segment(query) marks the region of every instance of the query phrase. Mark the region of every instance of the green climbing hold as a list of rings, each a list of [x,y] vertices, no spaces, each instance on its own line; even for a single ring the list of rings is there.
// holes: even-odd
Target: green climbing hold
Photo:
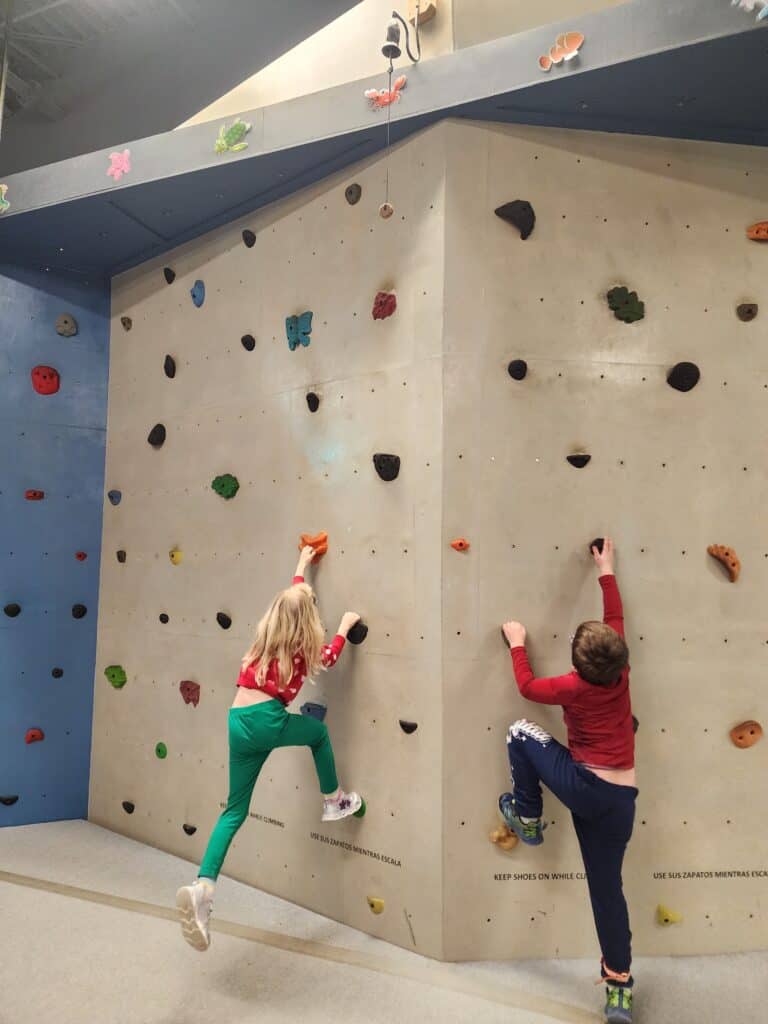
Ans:
[[[361,805],[359,809],[355,813],[354,811],[354,816],[358,818],[363,818],[366,813],[367,807],[365,799],[361,797]]]
[[[252,125],[243,121],[237,117],[234,122],[228,128],[225,124],[221,125],[218,136],[215,143],[215,153],[220,154],[228,152],[238,152],[244,150],[249,145],[244,140],[246,135],[251,131]]]
[[[113,665],[106,668],[104,674],[112,686],[116,689],[122,688],[127,683],[127,674],[121,665]]]
[[[214,491],[222,497],[228,500],[234,497],[239,489],[239,482],[236,477],[231,474],[223,474],[214,479],[211,486]]]
[[[618,286],[611,289],[607,295],[608,304],[617,319],[625,323],[632,323],[643,319],[645,315],[644,303],[638,297],[637,292],[628,290],[625,286]]]
[[[156,746],[155,751],[156,756],[160,759],[165,759],[168,753],[166,744],[162,742],[158,742]]]

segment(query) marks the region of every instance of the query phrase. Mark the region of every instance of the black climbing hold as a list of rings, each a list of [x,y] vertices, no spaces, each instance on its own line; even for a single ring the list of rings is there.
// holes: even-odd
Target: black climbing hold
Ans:
[[[64,674],[63,670],[59,666],[52,669],[51,674],[53,678],[62,678]]]
[[[126,551],[121,549],[116,552],[117,561],[122,564],[126,563],[127,555]]]
[[[414,722],[404,720],[400,719],[399,722],[401,728],[405,733],[410,735],[417,730],[418,724]]]
[[[244,243],[246,247],[250,248],[254,246],[256,241],[256,236],[254,232],[248,229],[244,229],[242,233],[242,238]]]
[[[576,468],[584,468],[591,461],[591,456],[587,454],[575,454],[567,456],[567,461]]]
[[[496,215],[519,229],[522,241],[530,236],[534,229],[536,219],[534,210],[529,202],[518,199],[498,207],[495,211]]]
[[[21,606],[16,603],[9,603],[4,607],[4,611],[5,615],[11,618],[17,617],[21,612]]]
[[[319,409],[320,401],[319,396],[313,392],[309,392],[306,397],[307,404],[310,412],[315,413]]]
[[[241,339],[241,343],[246,351],[250,352],[254,350],[256,345],[255,338],[249,334],[244,334]]]
[[[755,319],[758,314],[758,305],[755,303],[743,303],[738,306],[736,311],[739,319],[743,322],[750,322]]]
[[[19,799],[18,795],[10,795],[6,796],[0,796],[0,804],[3,804],[5,806],[13,806]]]
[[[346,200],[350,205],[354,205],[358,203],[362,194],[362,187],[357,183],[352,183],[345,190],[345,196]]]
[[[632,718],[633,722],[633,733],[637,733],[639,726],[639,721],[633,714]]]
[[[173,379],[176,374],[176,363],[172,356],[166,355],[164,362],[164,373],[169,379]]]
[[[348,641],[353,644],[356,645],[362,644],[368,634],[368,626],[360,620],[349,631],[347,637]]]
[[[591,554],[593,548],[597,548],[599,553],[602,554],[604,545],[604,538],[600,537],[593,540],[590,545],[589,549]]]
[[[129,331],[132,329],[133,323],[131,318],[126,316],[121,316],[121,323],[125,331]]]
[[[110,490],[108,493],[108,498],[111,504],[115,506],[119,505],[121,500],[122,495],[119,490]]]
[[[524,379],[527,375],[528,367],[526,361],[519,359],[517,359],[510,362],[508,366],[508,374],[514,379],[519,381]]]
[[[148,436],[147,440],[150,445],[155,448],[161,448],[166,439],[166,427],[162,424],[158,423],[153,427]]]
[[[673,388],[681,392],[687,392],[693,389],[699,381],[700,377],[700,372],[698,367],[694,364],[690,362],[682,362],[677,364],[667,375],[667,382]]]
[[[129,801],[123,801],[122,806],[126,813],[131,814],[135,811],[135,804]]]
[[[161,613],[159,616],[159,621],[164,624],[167,624],[169,621],[169,616],[165,613]]]
[[[221,628],[226,630],[230,628],[232,623],[232,620],[230,616],[222,612],[218,612],[216,616],[217,623],[219,624]]]
[[[191,836],[195,834],[197,830],[197,827],[189,824],[184,824],[183,827],[184,832],[189,836]]]
[[[175,281],[176,275],[174,270],[169,267],[164,267],[163,272],[166,282],[170,285]]]
[[[84,618],[87,614],[87,606],[80,604],[76,604],[72,606],[72,616],[76,619],[80,619]]]
[[[377,472],[381,479],[388,482],[395,480],[399,474],[401,461],[399,456],[391,454],[384,454],[378,453],[373,456],[373,461]]]

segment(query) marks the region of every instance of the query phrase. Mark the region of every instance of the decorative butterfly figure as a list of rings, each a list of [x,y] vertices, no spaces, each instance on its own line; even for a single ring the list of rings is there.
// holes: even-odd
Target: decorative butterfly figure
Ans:
[[[312,330],[312,320],[313,314],[310,310],[297,316],[293,315],[286,318],[286,330],[289,348],[292,352],[300,345],[308,347],[311,340],[309,336]]]
[[[737,6],[745,11],[752,12],[757,8],[761,8],[758,13],[757,20],[760,21],[768,18],[768,0],[731,0],[731,6]]]
[[[381,90],[371,89],[365,91],[365,96],[369,101],[372,108],[378,110],[386,107],[400,100],[400,95],[407,83],[407,77],[404,75],[399,77],[395,80],[391,91],[385,89]]]

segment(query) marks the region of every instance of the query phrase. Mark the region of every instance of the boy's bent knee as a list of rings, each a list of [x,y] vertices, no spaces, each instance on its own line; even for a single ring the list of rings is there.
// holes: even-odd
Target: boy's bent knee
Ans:
[[[511,724],[508,730],[507,737],[507,744],[511,744],[514,741],[526,742],[532,740],[543,746],[547,746],[551,742],[552,738],[550,734],[540,726],[525,719],[520,719]]]

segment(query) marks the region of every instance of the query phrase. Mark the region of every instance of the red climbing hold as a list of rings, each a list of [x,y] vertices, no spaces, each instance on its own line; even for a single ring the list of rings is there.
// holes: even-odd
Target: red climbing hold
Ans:
[[[200,685],[192,681],[186,680],[181,682],[179,688],[185,704],[191,704],[196,707],[199,703],[200,695]]]
[[[38,728],[32,728],[27,731],[25,738],[26,745],[45,740],[44,734],[42,730]]]
[[[50,366],[38,365],[32,369],[31,374],[32,385],[36,393],[43,395],[52,395],[58,392],[60,387],[60,377],[58,371]]]
[[[389,292],[379,291],[375,297],[372,314],[374,320],[379,320],[387,318],[395,313],[397,306],[397,300],[395,292]]]
[[[76,559],[81,562],[87,560],[87,553],[83,551],[78,551],[75,555]]]
[[[31,489],[25,491],[25,499],[29,501],[39,501],[43,500],[45,495],[44,491]]]
[[[463,552],[469,550],[470,546],[470,542],[463,538],[457,538],[451,542],[451,547],[455,550],[459,552]]]

